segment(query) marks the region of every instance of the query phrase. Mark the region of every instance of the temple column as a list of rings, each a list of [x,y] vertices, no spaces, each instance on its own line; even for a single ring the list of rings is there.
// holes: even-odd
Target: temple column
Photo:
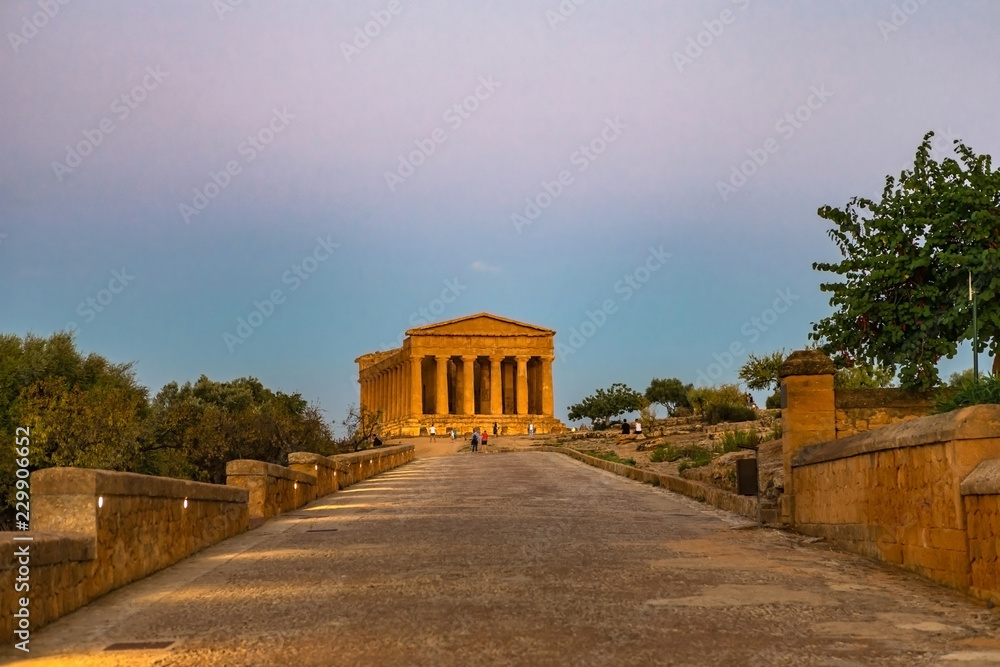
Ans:
[[[387,420],[392,420],[393,418],[392,410],[393,380],[392,368],[390,367],[386,369],[385,376],[385,415]]]
[[[402,418],[404,411],[404,399],[405,395],[403,391],[404,383],[404,379],[403,372],[404,368],[401,363],[394,368],[394,376],[395,380],[394,385],[394,414],[396,419]]]
[[[411,357],[409,360],[409,414],[412,416],[419,416],[423,415],[422,385],[422,357]]]
[[[554,397],[553,386],[552,366],[555,356],[541,356],[541,381],[542,411],[543,415],[550,417],[554,417]]]
[[[398,367],[394,366],[390,368],[390,394],[389,399],[390,411],[390,415],[393,420],[397,419],[399,414],[399,376]]]
[[[437,381],[436,386],[435,414],[448,414],[448,366],[449,356],[435,356],[436,364],[436,377]]]
[[[503,356],[490,356],[490,414],[495,415],[503,415],[502,379],[501,365],[503,360]]]
[[[475,410],[474,399],[475,395],[474,380],[474,364],[477,357],[468,355],[461,356],[462,364],[462,406],[461,413],[467,415],[475,415]]]
[[[516,411],[518,415],[528,415],[528,388],[527,363],[530,357],[526,356],[516,356],[515,359],[517,364],[516,377]]]

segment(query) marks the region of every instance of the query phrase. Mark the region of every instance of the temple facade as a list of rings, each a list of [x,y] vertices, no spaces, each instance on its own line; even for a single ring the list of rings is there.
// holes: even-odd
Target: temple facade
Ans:
[[[491,435],[494,422],[498,424],[502,433],[527,433],[529,424],[534,424],[537,433],[559,432],[565,427],[554,415],[552,364],[554,360],[554,331],[485,313],[407,330],[402,348],[364,355],[355,360],[359,366],[360,404],[369,411],[382,410],[386,435],[426,435],[430,426],[435,425],[439,436],[446,436],[448,429],[456,428],[463,437],[475,428],[486,428]]]

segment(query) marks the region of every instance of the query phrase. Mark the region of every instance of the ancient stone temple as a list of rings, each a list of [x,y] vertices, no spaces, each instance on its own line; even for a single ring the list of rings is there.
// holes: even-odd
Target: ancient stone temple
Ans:
[[[503,433],[527,433],[529,424],[533,423],[537,433],[558,432],[565,427],[554,415],[552,365],[554,358],[554,331],[485,313],[407,330],[402,348],[358,357],[362,406],[370,410],[383,410],[386,434],[411,435],[425,434],[432,424],[443,437],[452,426],[463,436],[476,427],[488,429],[490,435],[495,421]]]

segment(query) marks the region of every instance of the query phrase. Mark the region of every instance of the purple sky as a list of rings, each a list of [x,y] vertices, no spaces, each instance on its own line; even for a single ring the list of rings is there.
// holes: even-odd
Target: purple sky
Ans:
[[[810,263],[838,257],[816,208],[878,191],[887,173],[899,173],[928,129],[963,139],[978,152],[996,154],[1000,5],[984,1],[708,2],[562,2],[550,1],[489,3],[363,2],[243,3],[220,13],[227,1],[66,3],[11,0],[0,12],[0,308],[0,331],[46,334],[75,325],[81,349],[136,363],[140,380],[155,392],[167,381],[256,375],[267,385],[314,399],[337,421],[357,395],[355,357],[391,345],[426,312],[436,321],[486,311],[556,329],[563,349],[555,369],[557,413],[597,388],[620,380],[642,390],[655,375],[693,381],[719,362],[719,381],[732,381],[745,358],[725,358],[733,343],[758,353],[803,347],[812,323],[830,312]],[[246,339],[233,344],[239,322],[278,289],[284,298]],[[610,298],[615,312],[577,349],[571,335]],[[640,277],[651,250],[671,256],[634,291],[625,276]],[[785,312],[769,314],[780,291],[790,302]],[[945,372],[971,366],[964,353]],[[435,302],[448,289],[453,302]]]

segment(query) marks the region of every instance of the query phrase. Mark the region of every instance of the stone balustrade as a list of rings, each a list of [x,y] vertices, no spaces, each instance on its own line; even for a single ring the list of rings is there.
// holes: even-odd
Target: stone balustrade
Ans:
[[[290,468],[249,460],[233,461],[226,467],[229,477],[225,486],[143,475],[91,469],[51,468],[31,473],[31,531],[0,532],[0,630],[3,642],[19,641],[15,633],[19,619],[13,615],[21,598],[29,599],[29,626],[34,631],[108,592],[149,575],[215,543],[237,535],[269,518],[305,505],[317,498],[414,459],[413,445],[381,448],[331,457],[302,453],[289,454]],[[26,566],[28,591],[15,590]],[[21,555],[27,545],[28,556]]]
[[[967,527],[970,567],[970,590],[975,596],[996,604],[1000,603],[1000,459],[992,459],[981,462],[961,484]]]
[[[248,528],[247,491],[230,487],[127,473],[75,468],[50,468],[31,473],[31,532],[0,533],[0,603],[5,611],[3,627],[5,641],[13,635],[13,620],[7,613],[21,596],[29,599],[31,628],[37,628],[68,613],[107,592],[144,577],[214,543],[243,532]],[[28,546],[29,591],[16,593],[14,583],[20,565],[14,554]],[[14,537],[33,539],[15,542]]]
[[[793,525],[796,531],[825,538],[837,547],[903,566],[931,579],[988,599],[999,599],[996,552],[1000,535],[1000,471],[995,459],[1000,458],[1000,405],[979,405],[943,414],[910,420],[843,438],[802,447],[791,459],[795,495]]]
[[[248,504],[251,527],[255,527],[274,516],[299,508],[316,498],[316,476],[281,466],[253,460],[233,460],[226,464],[227,486],[245,489],[249,497]]]

